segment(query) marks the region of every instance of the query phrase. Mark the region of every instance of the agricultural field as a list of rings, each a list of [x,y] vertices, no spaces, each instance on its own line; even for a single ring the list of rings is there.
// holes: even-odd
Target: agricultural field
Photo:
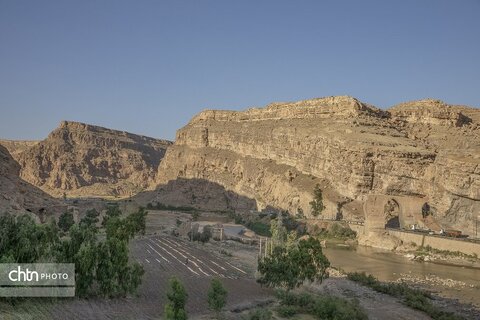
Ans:
[[[237,256],[227,256],[220,254],[220,248],[225,245],[212,240],[208,245],[192,243],[187,240],[170,235],[169,231],[179,217],[181,219],[189,217],[183,214],[164,212],[153,212],[147,219],[147,235],[131,240],[130,247],[131,258],[143,265],[145,272],[142,283],[136,296],[116,299],[103,299],[99,298],[62,300],[55,302],[40,300],[24,302],[13,306],[2,304],[2,319],[33,319],[37,320],[54,319],[158,319],[162,318],[168,281],[173,276],[178,277],[183,283],[189,295],[187,306],[187,310],[190,316],[194,318],[209,313],[207,302],[207,291],[213,278],[219,278],[228,291],[227,309],[231,309],[270,299],[273,295],[272,291],[261,287],[256,283],[251,268],[242,263]],[[254,258],[254,248],[251,248],[252,258]],[[215,251],[218,246],[219,250]]]

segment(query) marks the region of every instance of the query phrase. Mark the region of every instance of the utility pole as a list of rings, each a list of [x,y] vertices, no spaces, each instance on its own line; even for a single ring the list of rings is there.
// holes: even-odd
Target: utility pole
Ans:
[[[262,255],[262,239],[263,238],[259,237],[259,257],[263,256]]]
[[[477,219],[475,221],[475,238],[479,239],[478,238],[478,220],[480,220],[480,216],[477,216]]]

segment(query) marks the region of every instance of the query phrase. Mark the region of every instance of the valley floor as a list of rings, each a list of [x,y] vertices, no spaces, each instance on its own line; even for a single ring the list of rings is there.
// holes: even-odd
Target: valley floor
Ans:
[[[187,309],[191,319],[212,319],[207,306],[207,292],[212,278],[219,278],[228,290],[228,300],[224,319],[241,320],[255,306],[262,306],[275,309],[274,291],[259,286],[255,281],[255,274],[257,259],[257,247],[232,241],[213,241],[203,244],[172,236],[171,231],[179,221],[188,219],[190,215],[176,212],[152,211],[147,218],[147,235],[131,241],[131,258],[144,265],[145,275],[137,296],[119,299],[102,299],[98,298],[62,300],[55,302],[40,300],[28,300],[13,306],[0,302],[0,319],[30,320],[57,319],[96,319],[100,320],[111,319],[161,319],[163,312],[169,277],[176,276],[183,282],[189,295]],[[341,273],[331,270],[331,277],[322,283],[305,286],[302,290],[330,294],[350,299],[357,299],[371,319],[429,319],[429,317],[402,304],[398,299],[377,292],[346,279]],[[462,310],[463,305],[443,300],[438,300],[456,311],[460,311],[468,319],[480,319],[480,312],[473,310]],[[295,319],[313,319],[303,316]]]

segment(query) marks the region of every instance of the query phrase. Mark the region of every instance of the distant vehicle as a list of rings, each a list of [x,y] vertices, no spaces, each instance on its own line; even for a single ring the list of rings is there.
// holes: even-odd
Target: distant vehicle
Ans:
[[[462,236],[462,232],[458,230],[445,230],[443,234],[448,237],[451,237],[458,238]]]

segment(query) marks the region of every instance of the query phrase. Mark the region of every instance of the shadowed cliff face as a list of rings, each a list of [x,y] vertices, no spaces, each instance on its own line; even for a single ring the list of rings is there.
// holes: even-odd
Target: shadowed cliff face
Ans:
[[[58,201],[39,189],[26,182],[19,178],[20,167],[12,157],[6,148],[0,145],[0,214],[3,214],[7,212],[22,212],[29,211],[33,213],[40,214],[44,212],[50,214],[60,210],[62,206]]]
[[[214,211],[237,212],[246,212],[251,210],[255,210],[257,206],[255,200],[225,189],[224,187],[217,183],[202,179],[190,179],[178,178],[180,179],[168,181],[168,183],[157,186],[154,190],[141,192],[132,199],[144,206],[157,203],[178,207],[189,207],[203,210]]]
[[[471,225],[474,212],[478,212],[480,199],[479,188],[480,160],[478,110],[466,107],[449,106],[435,100],[425,100],[399,105],[386,112],[349,97],[329,97],[289,103],[276,103],[263,108],[255,108],[240,112],[207,110],[194,117],[188,125],[178,131],[175,144],[171,147],[160,165],[156,182],[160,184],[179,178],[203,179],[217,183],[241,195],[255,199],[259,207],[270,205],[295,213],[300,209],[308,215],[314,186],[319,183],[324,190],[327,207],[325,214],[330,217],[335,216],[340,207],[345,218],[358,218],[362,216],[362,204],[367,194],[386,194],[422,197],[431,204],[435,217],[447,225],[457,227],[467,231]]]
[[[59,196],[65,193],[70,196],[100,196],[131,195],[147,187],[154,179],[159,163],[171,142],[85,124],[65,121],[44,140],[19,150],[14,155],[21,168],[20,173],[21,178],[55,196]]]

